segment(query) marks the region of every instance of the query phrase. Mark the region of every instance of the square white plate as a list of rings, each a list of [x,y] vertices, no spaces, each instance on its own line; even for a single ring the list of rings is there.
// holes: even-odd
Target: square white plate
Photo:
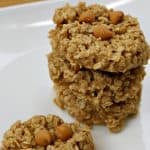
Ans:
[[[49,78],[46,55],[50,50],[49,42],[47,37],[49,29],[54,27],[52,20],[53,13],[56,8],[65,4],[65,2],[69,2],[73,4],[77,3],[77,0],[51,0],[49,1],[32,4],[5,8],[0,8],[0,124],[0,140],[3,134],[9,127],[12,123],[19,119],[24,120],[31,117],[32,115],[41,114],[57,114],[65,120],[70,122],[74,119],[54,105],[52,101],[55,95],[53,90],[52,83]],[[97,150],[150,150],[150,77],[150,65],[147,65],[147,75],[143,83],[143,89],[140,113],[136,118],[128,121],[125,128],[121,133],[115,134],[109,132],[105,127],[99,126],[94,127],[92,131],[93,136],[96,147]],[[147,40],[150,44],[150,32],[149,10],[150,2],[147,0],[138,1],[134,0],[89,0],[88,3],[98,3],[105,4],[109,7],[114,7],[125,11],[126,12],[138,17]]]

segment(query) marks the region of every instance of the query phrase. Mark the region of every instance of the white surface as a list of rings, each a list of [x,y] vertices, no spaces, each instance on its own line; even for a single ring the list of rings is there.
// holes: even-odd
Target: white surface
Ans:
[[[49,80],[47,64],[46,55],[50,49],[49,42],[47,37],[49,29],[54,26],[51,19],[55,8],[64,4],[64,0],[51,0],[47,2],[38,2],[40,3],[4,8],[0,9],[0,124],[0,138],[13,122],[19,119],[26,119],[36,114],[44,114],[53,113],[59,115],[67,121],[74,120],[69,115],[61,110],[53,104],[52,100],[55,95],[52,86],[52,82]],[[150,64],[147,67],[147,75],[144,81],[143,88],[142,101],[139,115],[135,119],[129,120],[124,131],[118,134],[112,134],[104,127],[100,126],[94,127],[93,131],[92,131],[97,150],[150,150],[150,77]],[[105,4],[109,7],[115,7],[138,17],[147,39],[150,44],[150,23],[148,15],[150,3],[148,0],[137,1],[135,0],[91,0],[94,2]],[[78,1],[73,0],[67,1],[75,3]]]

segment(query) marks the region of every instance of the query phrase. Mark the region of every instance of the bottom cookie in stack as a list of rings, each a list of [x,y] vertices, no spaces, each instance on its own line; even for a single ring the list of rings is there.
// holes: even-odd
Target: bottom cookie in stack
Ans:
[[[57,94],[57,98],[55,100],[56,104],[60,107],[66,110],[73,116],[78,120],[89,125],[98,124],[105,124],[111,131],[116,132],[121,130],[123,126],[124,122],[128,116],[136,114],[138,111],[141,94],[141,87],[142,89],[141,81],[143,80],[145,73],[143,67],[139,67],[135,69],[129,71],[125,73],[111,73],[91,70],[79,67],[79,66],[72,65],[66,60],[58,54],[54,52],[48,55],[49,70],[51,78],[54,82],[54,86],[56,90]]]

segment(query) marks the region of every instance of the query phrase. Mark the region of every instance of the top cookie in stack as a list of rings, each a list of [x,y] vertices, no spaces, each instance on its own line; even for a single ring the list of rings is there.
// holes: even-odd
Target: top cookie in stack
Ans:
[[[140,28],[139,24],[136,18],[132,17],[128,15],[124,15],[124,13],[120,11],[109,10],[103,6],[97,5],[92,5],[88,7],[83,3],[79,3],[78,7],[67,5],[63,8],[57,9],[54,15],[54,22],[58,25],[55,29],[50,32],[50,37],[52,41],[52,45],[53,49],[62,55],[72,64],[78,65],[85,68],[110,72],[125,72],[132,69],[146,64],[148,60],[149,47]]]

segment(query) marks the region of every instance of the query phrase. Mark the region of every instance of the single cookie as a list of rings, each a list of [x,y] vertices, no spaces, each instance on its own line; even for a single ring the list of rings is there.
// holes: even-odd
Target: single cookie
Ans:
[[[127,73],[111,73],[91,70],[72,65],[66,60],[59,55],[54,52],[48,55],[49,69],[51,78],[54,82],[54,84],[57,94],[55,101],[58,106],[62,108],[67,110],[72,115],[76,117],[76,119],[87,124],[93,125],[94,124],[106,124],[110,130],[115,131],[119,131],[122,127],[124,120],[130,115],[134,114],[138,111],[141,92],[141,83],[144,77],[145,73],[143,67],[139,67],[126,72]]]
[[[120,11],[110,10],[103,6],[99,5],[95,5],[87,6],[83,3],[79,3],[79,5],[75,7],[68,5],[56,10],[54,16],[53,21],[57,24],[56,28],[50,31],[49,36],[50,37],[53,50],[62,55],[72,64],[77,64],[82,67],[89,69],[105,71],[112,72],[125,72],[131,69],[147,64],[149,55],[150,49],[140,28],[138,20],[130,15],[126,15]]]
[[[89,129],[86,127],[82,127],[77,123],[72,123],[70,124],[66,123],[60,118],[56,116],[52,115],[47,115],[49,116],[35,116],[30,119],[29,120],[24,122],[18,121],[14,124],[11,127],[4,135],[2,143],[2,150],[78,150],[76,149],[85,150],[94,150],[94,146],[92,138]]]

